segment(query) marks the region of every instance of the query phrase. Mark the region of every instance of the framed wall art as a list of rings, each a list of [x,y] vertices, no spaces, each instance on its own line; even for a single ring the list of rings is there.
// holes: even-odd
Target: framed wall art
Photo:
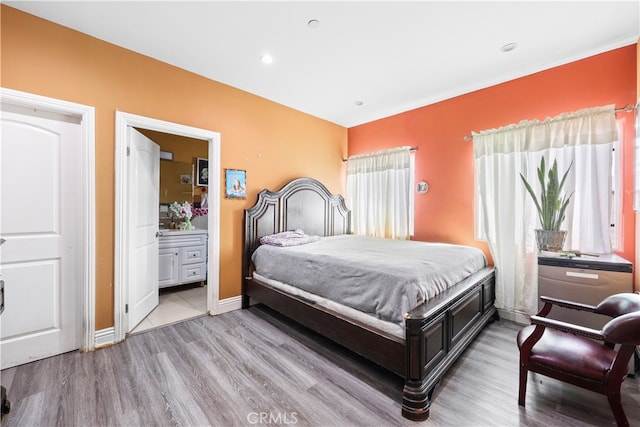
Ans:
[[[225,198],[242,199],[246,199],[246,170],[225,169]]]
[[[196,185],[201,187],[208,186],[208,159],[202,158],[196,158]]]
[[[184,185],[191,185],[192,183],[192,176],[189,174],[180,174],[180,183]]]

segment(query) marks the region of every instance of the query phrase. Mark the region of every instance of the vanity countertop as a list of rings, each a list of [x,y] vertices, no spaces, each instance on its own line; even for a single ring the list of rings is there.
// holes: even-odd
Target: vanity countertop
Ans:
[[[207,230],[205,229],[200,229],[196,228],[196,229],[185,230],[175,229],[161,229],[159,230],[164,236],[175,235],[201,234],[207,234]]]

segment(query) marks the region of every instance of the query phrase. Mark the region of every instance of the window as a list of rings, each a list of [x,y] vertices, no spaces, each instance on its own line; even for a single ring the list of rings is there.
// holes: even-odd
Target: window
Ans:
[[[352,214],[352,230],[354,234],[399,239],[408,239],[413,233],[413,210],[414,158],[408,146],[369,154],[349,157],[347,164],[347,202]]]

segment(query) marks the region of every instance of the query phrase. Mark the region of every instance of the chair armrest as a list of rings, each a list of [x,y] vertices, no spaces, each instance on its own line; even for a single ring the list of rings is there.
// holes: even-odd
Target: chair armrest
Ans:
[[[547,327],[585,337],[602,341],[606,341],[603,335],[600,331],[594,329],[572,324],[557,320],[538,316],[531,316],[531,324]]]
[[[540,300],[545,303],[550,303],[554,305],[571,309],[582,311],[594,312],[596,310],[596,306],[574,302],[572,301],[563,300],[551,297],[544,296],[540,296]]]
[[[540,296],[540,300],[545,303],[542,308],[537,314],[537,316],[544,317],[548,315],[551,310],[553,306],[557,306],[575,310],[591,312],[595,312],[596,308],[595,306],[580,303],[544,296]]]

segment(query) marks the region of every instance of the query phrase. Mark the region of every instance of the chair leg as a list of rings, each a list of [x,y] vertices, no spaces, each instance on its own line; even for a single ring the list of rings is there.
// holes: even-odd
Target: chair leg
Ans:
[[[521,406],[525,406],[525,399],[526,391],[528,376],[528,370],[523,363],[520,364],[519,389],[519,393],[518,404]]]
[[[624,412],[621,402],[621,396],[619,390],[615,390],[615,391],[608,393],[607,396],[610,406],[616,421],[618,427],[628,427],[629,423]]]

